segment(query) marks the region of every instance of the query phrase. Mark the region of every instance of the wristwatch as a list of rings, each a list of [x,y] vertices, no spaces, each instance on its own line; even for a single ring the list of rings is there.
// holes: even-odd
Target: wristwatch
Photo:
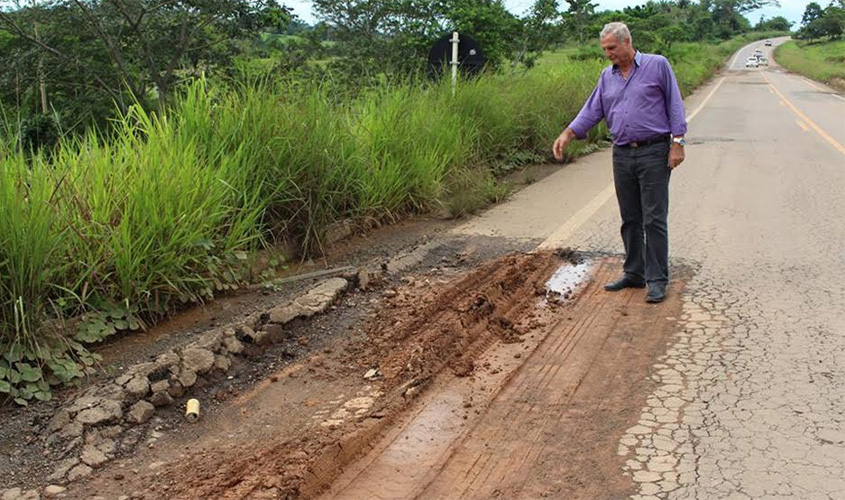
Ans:
[[[686,143],[684,138],[682,137],[674,137],[672,140],[672,142],[681,146],[682,147],[684,147]]]

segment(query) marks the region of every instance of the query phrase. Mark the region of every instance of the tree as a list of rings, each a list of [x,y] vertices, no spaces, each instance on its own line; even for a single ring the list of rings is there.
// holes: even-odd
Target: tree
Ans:
[[[456,0],[458,1],[442,2],[440,6],[448,25],[458,30],[470,34],[478,40],[489,63],[493,66],[498,66],[513,56],[518,47],[523,26],[521,21],[508,11],[501,0]]]
[[[825,31],[827,35],[834,39],[839,39],[845,31],[845,6],[838,6],[831,2],[831,4],[825,9],[823,18]]]
[[[455,30],[473,37],[480,43],[489,66],[496,67],[508,60],[519,58],[520,51],[528,47],[521,60],[527,62],[526,55],[539,43],[532,37],[526,37],[522,21],[508,11],[501,0],[315,0],[314,5],[319,18],[330,27],[334,38],[338,43],[339,59],[333,63],[344,74],[359,79],[363,76],[385,73],[410,74],[422,71],[426,67],[428,53],[433,42],[446,33]],[[548,5],[542,3],[537,16],[547,16]],[[544,17],[537,17],[536,22],[543,25]]]
[[[569,8],[567,12],[567,23],[570,27],[570,31],[575,33],[580,44],[584,44],[584,39],[585,29],[595,14],[595,8],[599,5],[588,0],[566,0],[569,4]]]
[[[269,25],[284,25],[290,17],[287,10],[273,0],[50,0],[38,2],[33,1],[25,6],[17,2],[13,10],[0,12],[0,26],[17,38],[19,50],[52,69],[49,75],[52,84],[74,95],[94,92],[100,95],[98,101],[115,102],[123,111],[133,102],[148,103],[151,97],[163,107],[176,82],[182,78],[205,71],[226,63],[239,49],[239,40],[253,37],[261,29]],[[17,69],[23,73],[32,73],[32,63],[18,60]]]
[[[789,21],[783,16],[777,16],[773,18],[768,20],[762,20],[755,28],[756,30],[761,31],[789,31],[793,23]]]
[[[691,39],[699,42],[704,41],[713,36],[714,26],[713,18],[709,10],[710,6],[706,1],[691,5],[687,12],[687,16],[685,24],[690,32]]]
[[[837,6],[832,2],[828,8],[821,10],[819,5],[815,3],[808,4],[802,19],[804,25],[797,35],[799,38],[806,39],[810,41],[828,36],[832,39],[839,39],[845,31],[845,9]]]
[[[422,69],[420,60],[426,53],[426,47],[442,30],[441,17],[434,0],[314,0],[314,7],[322,25],[331,32],[331,39],[337,42],[336,52],[339,57],[332,64],[344,74],[360,77],[373,72],[393,71],[401,68],[409,71]]]
[[[513,66],[520,63],[527,67],[532,67],[541,53],[551,44],[562,37],[562,31],[561,14],[557,0],[536,0],[528,16],[523,20],[521,40],[522,46],[513,60]]]
[[[806,26],[823,16],[823,12],[819,4],[815,2],[810,2],[806,7],[804,13],[802,17],[802,26]]]
[[[827,36],[835,40],[841,38],[843,31],[843,24],[842,20],[832,15],[826,15],[821,18],[813,22],[819,24],[819,30],[822,36]]]
[[[658,34],[662,43],[661,51],[658,53],[662,53],[665,51],[664,55],[666,55],[674,43],[686,41],[685,36],[686,32],[677,24],[673,24],[662,28],[658,32]]]

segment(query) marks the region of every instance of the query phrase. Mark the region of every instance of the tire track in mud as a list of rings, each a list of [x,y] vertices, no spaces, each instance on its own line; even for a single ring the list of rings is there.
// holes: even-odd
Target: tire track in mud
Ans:
[[[542,452],[542,436],[550,424],[561,416],[553,409],[564,407],[575,393],[598,349],[594,344],[603,342],[605,338],[587,335],[607,306],[606,302],[582,318],[566,332],[557,327],[553,333],[562,333],[556,338],[549,338],[526,363],[517,376],[500,395],[487,417],[468,438],[438,478],[423,494],[420,498],[441,498],[448,492],[462,498],[490,498],[494,495],[508,495],[507,483],[526,476],[525,468],[531,465]],[[490,441],[496,443],[495,453],[488,450]],[[519,435],[523,429],[531,429],[526,437]],[[500,422],[509,422],[507,427]]]
[[[297,399],[297,391],[314,391],[334,381],[358,380],[373,404],[359,413],[349,413],[344,420],[324,425],[329,416],[322,406],[287,422],[273,421],[274,432],[261,431],[260,438],[221,447],[219,434],[232,427],[231,422],[209,422],[199,442],[191,443],[193,454],[187,459],[170,461],[166,470],[139,474],[134,484],[158,484],[156,491],[146,491],[144,499],[209,499],[311,498],[331,484],[349,464],[372,448],[396,421],[417,405],[417,400],[437,378],[465,381],[478,378],[478,372],[495,370],[477,363],[493,345],[509,346],[515,352],[523,351],[523,337],[533,336],[549,322],[545,315],[560,306],[538,307],[545,293],[542,285],[564,261],[551,252],[530,254],[512,254],[483,265],[448,282],[438,282],[435,276],[413,277],[410,283],[398,288],[375,318],[368,320],[366,338],[332,350],[337,354],[321,354],[320,366],[332,369],[301,369],[296,380],[276,376],[274,384],[264,384],[245,397],[269,407],[266,397],[272,397],[280,404]],[[367,367],[379,367],[380,378],[368,382],[361,378]],[[237,423],[238,427],[259,427],[247,413]],[[259,426],[268,425],[266,417]]]
[[[654,358],[665,349],[665,341],[676,326],[675,318],[679,315],[683,275],[675,284],[667,302],[656,306],[643,302],[644,291],[604,292],[600,286],[618,272],[617,259],[597,262],[593,277],[572,305],[559,310],[550,333],[537,332],[541,337],[525,361],[513,367],[513,376],[501,382],[501,388],[488,396],[490,400],[465,430],[446,430],[453,442],[435,444],[423,439],[411,446],[402,443],[401,434],[395,435],[363,466],[344,475],[323,500],[377,499],[457,499],[532,498],[588,499],[625,497],[633,491],[633,482],[617,473],[624,460],[616,454],[616,442],[637,418],[634,408],[640,408],[652,386],[646,379]],[[390,458],[397,441],[405,460]],[[447,392],[451,382],[444,382],[438,391]],[[483,385],[485,374],[477,374]],[[420,468],[432,469],[423,475]],[[404,437],[415,437],[412,431]]]
[[[511,254],[450,278],[436,273],[406,276],[404,285],[384,290],[376,317],[362,316],[366,336],[339,337],[331,347],[273,375],[233,401],[230,410],[190,428],[184,436],[174,435],[167,450],[148,450],[68,491],[67,498],[89,498],[92,491],[109,498],[135,491],[131,499],[308,499],[323,494],[325,498],[558,498],[567,500],[608,498],[607,492],[630,493],[633,484],[618,473],[623,464],[615,453],[618,440],[638,417],[629,408],[641,408],[651,387],[647,372],[673,324],[683,277],[675,281],[668,301],[658,306],[645,304],[642,290],[607,294],[600,287],[620,266],[616,258],[598,260],[591,280],[567,303],[545,297],[545,283],[566,261],[554,252]],[[380,376],[364,380],[364,373],[377,366]]]

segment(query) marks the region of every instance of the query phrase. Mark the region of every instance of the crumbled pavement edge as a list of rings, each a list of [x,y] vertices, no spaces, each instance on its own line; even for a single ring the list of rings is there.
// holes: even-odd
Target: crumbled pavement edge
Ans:
[[[55,413],[43,433],[42,440],[46,449],[56,453],[60,458],[52,474],[46,477],[46,487],[28,490],[16,487],[0,491],[0,500],[41,500],[41,491],[48,497],[63,493],[65,485],[90,475],[115,457],[119,447],[125,451],[134,449],[140,439],[138,435],[128,435],[127,431],[149,422],[159,408],[171,407],[179,399],[190,395],[199,378],[227,373],[235,358],[259,355],[268,346],[284,341],[287,335],[283,326],[294,319],[307,318],[324,312],[351,287],[366,289],[381,278],[380,273],[372,273],[363,267],[351,273],[324,280],[292,300],[276,306],[264,312],[251,315],[237,324],[214,328],[185,343],[156,356],[154,360],[136,364],[128,368],[120,375],[88,386],[79,397],[67,402]]]

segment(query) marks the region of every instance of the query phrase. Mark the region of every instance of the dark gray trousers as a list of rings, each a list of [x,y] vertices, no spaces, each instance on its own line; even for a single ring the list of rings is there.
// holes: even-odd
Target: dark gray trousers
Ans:
[[[668,255],[668,229],[669,185],[671,170],[668,165],[668,157],[670,146],[668,142],[639,147],[613,147],[613,167],[615,188],[622,221],[621,231],[626,257],[623,267],[625,274],[635,279],[650,282],[669,282]]]

